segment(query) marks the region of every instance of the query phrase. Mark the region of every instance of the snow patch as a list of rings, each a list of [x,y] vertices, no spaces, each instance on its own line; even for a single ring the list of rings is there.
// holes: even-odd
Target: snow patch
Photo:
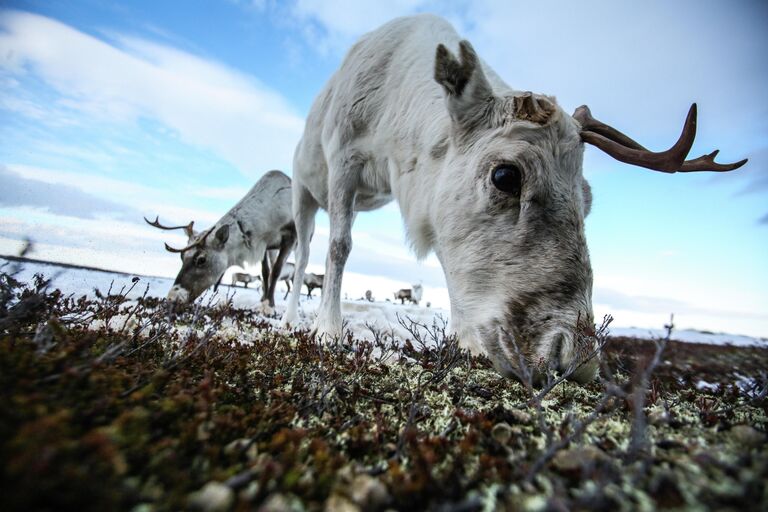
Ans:
[[[173,284],[173,279],[158,277],[142,277],[131,289],[133,274],[61,266],[54,263],[31,262],[19,263],[0,257],[0,266],[8,264],[0,270],[11,273],[17,267],[16,279],[29,283],[37,272],[51,279],[51,286],[78,297],[84,295],[93,297],[97,288],[103,295],[111,288],[112,293],[127,293],[127,298],[134,300],[140,297],[146,292],[148,296],[165,297]],[[429,329],[447,327],[450,315],[447,309],[398,304],[390,302],[368,302],[364,300],[346,300],[341,303],[346,328],[354,333],[355,337],[370,340],[374,337],[371,328],[378,330],[380,334],[402,339],[413,338],[407,330],[399,320],[412,321]],[[740,335],[702,332],[688,329],[673,331],[672,339],[685,342],[747,347],[752,346],[768,348],[768,340]],[[204,304],[216,304],[231,298],[234,307],[261,311],[261,290],[221,285],[217,295],[208,290],[200,299]],[[300,329],[311,329],[320,301],[320,296],[309,298],[302,294],[300,301],[300,317],[296,327]],[[611,328],[611,335],[648,339],[665,338],[665,329],[621,328]],[[279,320],[285,310],[286,302],[283,298],[286,289],[277,289],[276,294],[276,314],[267,320],[273,325],[279,328]],[[418,330],[424,334],[428,330],[423,327]]]

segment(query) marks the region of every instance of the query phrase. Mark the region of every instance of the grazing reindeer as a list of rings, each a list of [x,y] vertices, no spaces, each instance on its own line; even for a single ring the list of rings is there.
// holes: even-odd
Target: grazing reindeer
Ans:
[[[324,275],[311,273],[307,273],[304,275],[303,282],[307,289],[307,298],[311,298],[313,290],[317,288],[322,290],[323,288]]]
[[[232,286],[235,287],[238,282],[242,282],[247,289],[249,283],[259,281],[260,278],[258,276],[254,276],[248,273],[232,273]]]
[[[289,262],[284,264],[281,272],[278,281],[284,281],[287,287],[287,290],[283,300],[286,300],[291,290],[291,281],[294,277],[295,267],[294,263]],[[303,282],[308,290],[307,298],[311,298],[312,291],[316,288],[322,288],[323,279],[323,275],[318,275],[310,273],[306,273]]]
[[[411,303],[417,305],[421,299],[423,291],[422,285],[417,284],[411,289],[401,289],[397,292],[395,292],[394,296],[395,300],[401,300],[401,305],[407,300]]]
[[[394,293],[394,300],[401,300],[401,304],[404,304],[405,300],[412,301],[412,289],[401,289]]]
[[[188,226],[166,227],[159,224],[159,219],[147,223],[162,229],[184,229],[189,238],[187,246],[181,249],[174,249],[166,244],[167,251],[181,254],[182,266],[168,295],[169,299],[191,302],[210,286],[219,283],[225,271],[231,266],[262,261],[263,301],[268,308],[274,308],[274,289],[285,259],[294,248],[296,237],[291,211],[291,180],[281,171],[270,171],[263,176],[242,199],[211,228],[199,233],[193,231],[193,221]],[[270,270],[267,254],[268,250],[278,250],[278,256]]]
[[[375,209],[396,198],[410,243],[420,259],[434,250],[444,270],[451,303],[451,329],[456,331],[463,346],[485,353],[505,375],[519,374],[521,357],[539,371],[545,365],[566,372],[579,368],[569,376],[581,382],[593,379],[597,371],[591,297],[593,277],[583,225],[591,203],[591,191],[582,174],[584,143],[592,144],[622,162],[664,172],[731,171],[747,161],[724,165],[713,162],[716,152],[686,161],[695,135],[696,109],[692,106],[679,141],[669,150],[654,154],[619,131],[592,118],[587,107],[579,107],[573,116],[567,115],[552,97],[514,90],[478,57],[469,42],[460,38],[448,22],[429,14],[396,19],[363,37],[350,50],[342,64],[314,101],[293,159],[293,206],[298,238],[295,284],[303,281],[316,209],[326,208],[331,222],[326,268],[326,287],[314,326],[316,334],[336,337],[341,334],[340,286],[345,263],[351,248],[351,229],[355,212]],[[283,321],[294,322],[299,298],[294,291]]]

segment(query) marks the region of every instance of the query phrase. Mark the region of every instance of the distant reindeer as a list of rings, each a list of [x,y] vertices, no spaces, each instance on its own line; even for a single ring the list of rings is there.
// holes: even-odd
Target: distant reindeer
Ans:
[[[254,276],[249,273],[239,273],[237,272],[232,274],[232,286],[236,287],[238,282],[242,282],[247,289],[249,283],[258,281],[261,279],[257,276]]]
[[[417,305],[421,299],[423,291],[422,285],[418,284],[414,284],[412,289],[401,289],[397,292],[395,292],[394,296],[395,300],[401,300],[401,304],[404,304],[406,300],[407,300],[413,304]]]
[[[175,249],[165,244],[166,251],[181,254],[182,266],[168,295],[168,299],[191,302],[210,286],[218,286],[225,271],[232,266],[262,262],[263,304],[269,308],[274,308],[274,290],[285,260],[294,247],[296,235],[291,208],[291,179],[280,171],[270,171],[265,174],[240,201],[213,226],[204,232],[193,231],[194,221],[185,226],[166,227],[160,224],[158,218],[151,222],[145,218],[147,223],[160,229],[183,229],[189,240],[183,249]],[[278,254],[271,269],[267,253],[270,250],[277,250]]]
[[[351,229],[356,212],[378,209],[393,199],[397,200],[409,241],[420,259],[434,250],[446,277],[451,307],[451,330],[457,333],[462,346],[486,353],[503,375],[520,375],[522,358],[540,370],[549,366],[582,383],[594,379],[598,370],[592,301],[593,278],[584,226],[591,202],[591,190],[582,173],[585,142],[625,163],[667,173],[697,171],[730,171],[746,163],[720,164],[713,161],[717,152],[686,160],[696,133],[696,106],[692,106],[678,142],[668,150],[654,153],[614,128],[593,118],[585,105],[569,116],[551,96],[511,88],[478,56],[470,43],[461,39],[449,22],[432,15],[424,14],[396,19],[365,35],[350,49],[341,65],[320,92],[307,115],[305,131],[295,151],[293,165],[293,206],[298,238],[294,283],[301,283],[309,255],[309,242],[318,208],[327,209],[331,226],[326,261],[326,287],[314,326],[317,336],[340,337],[343,323],[340,304],[342,276],[352,245]],[[289,324],[297,319],[298,293],[293,293],[282,322]],[[510,51],[535,51],[535,45]]]
[[[287,289],[284,300],[289,296],[291,289],[291,281],[293,280],[295,269],[294,263],[286,262],[283,267],[280,275],[277,281],[284,281],[287,287]],[[311,298],[312,291],[316,288],[322,288],[323,280],[323,275],[319,275],[308,273],[304,275],[303,284],[308,288],[308,298]]]
[[[307,297],[311,299],[311,294],[314,289],[318,288],[322,289],[324,276],[311,273],[305,273],[303,280],[303,284],[308,288]],[[284,268],[280,278],[282,280],[286,283],[288,289],[284,298],[284,300],[287,298],[291,290],[291,282],[294,278],[295,266],[293,263],[287,263]]]
[[[305,273],[303,280],[304,285],[308,288],[307,297],[310,298],[312,297],[312,291],[317,288],[323,290],[324,274]]]
[[[374,302],[374,298],[371,290],[366,290],[365,293],[365,300],[369,302]]]

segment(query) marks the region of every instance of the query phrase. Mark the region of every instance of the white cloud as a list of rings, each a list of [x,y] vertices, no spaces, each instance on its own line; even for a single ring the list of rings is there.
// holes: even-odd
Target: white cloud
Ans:
[[[198,197],[214,199],[220,199],[230,201],[234,204],[244,196],[250,188],[242,186],[230,186],[226,187],[209,187],[191,188],[187,192]]]
[[[41,208],[48,212],[82,218],[108,217],[126,219],[131,217],[136,218],[140,216],[137,210],[130,206],[115,203],[105,196],[85,193],[69,184],[52,184],[37,180],[24,178],[10,171],[4,166],[0,165],[0,179],[3,183],[0,193],[0,204],[9,207],[27,206]]]
[[[394,0],[383,2],[374,0],[350,2],[343,0],[297,0],[293,9],[294,13],[303,19],[315,21],[321,25],[327,33],[337,36],[348,37],[357,36],[388,21],[395,16],[409,14],[428,3],[423,0]]]
[[[303,34],[314,50],[324,54],[343,55],[352,43],[361,35],[372,30],[396,17],[414,14],[420,12],[439,12],[458,26],[463,26],[461,18],[454,13],[464,9],[465,2],[441,2],[434,0],[392,0],[384,2],[375,0],[363,0],[352,2],[341,0],[296,0],[289,9],[290,15],[301,24]]]
[[[23,178],[49,184],[66,185],[93,196],[109,198],[110,202],[117,202],[148,217],[159,215],[167,222],[188,222],[193,219],[200,225],[209,225],[215,223],[224,212],[212,212],[192,205],[186,206],[187,198],[177,195],[169,196],[167,190],[103,176],[14,164],[2,166]],[[136,215],[135,222],[143,223],[140,215]],[[180,200],[182,204],[176,204]]]
[[[210,60],[142,39],[117,36],[114,45],[40,15],[4,10],[0,19],[0,67],[8,74],[35,73],[64,96],[60,104],[102,121],[115,122],[133,122],[142,117],[158,120],[172,129],[187,143],[208,148],[252,176],[274,167],[288,168],[293,149],[303,128],[303,121],[280,95],[252,78]],[[30,107],[17,104],[15,108],[24,108],[34,115]]]

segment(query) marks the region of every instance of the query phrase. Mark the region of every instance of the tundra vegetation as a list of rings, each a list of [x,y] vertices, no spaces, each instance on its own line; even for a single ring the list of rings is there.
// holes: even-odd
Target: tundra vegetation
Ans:
[[[28,283],[19,282],[12,264],[0,273],[0,510],[15,510],[444,510],[639,510],[672,509],[765,510],[768,505],[768,449],[765,442],[768,351],[765,347],[741,348],[607,337],[608,318],[595,335],[603,346],[600,379],[579,385],[551,372],[540,386],[499,376],[488,359],[464,352],[440,322],[424,327],[402,317],[412,336],[402,340],[372,328],[373,341],[359,341],[348,333],[335,342],[320,344],[306,332],[279,330],[252,311],[200,303],[182,304],[146,296],[128,302],[125,287],[98,293],[94,298],[72,296],[50,288],[41,275]],[[136,277],[128,286],[143,287]]]

